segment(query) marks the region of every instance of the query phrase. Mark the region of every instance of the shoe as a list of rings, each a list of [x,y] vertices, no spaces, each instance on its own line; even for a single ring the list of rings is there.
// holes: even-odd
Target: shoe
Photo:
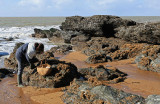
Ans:
[[[18,87],[24,87],[24,85],[20,84],[19,83]]]

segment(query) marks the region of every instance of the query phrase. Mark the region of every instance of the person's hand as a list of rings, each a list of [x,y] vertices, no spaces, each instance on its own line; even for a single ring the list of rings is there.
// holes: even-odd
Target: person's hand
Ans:
[[[30,69],[34,69],[36,67],[32,62],[30,65]]]

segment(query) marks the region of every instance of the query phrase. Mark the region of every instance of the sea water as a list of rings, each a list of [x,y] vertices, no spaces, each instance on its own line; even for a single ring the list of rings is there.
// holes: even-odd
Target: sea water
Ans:
[[[14,48],[16,43],[23,42],[23,43],[36,42],[40,42],[44,44],[44,49],[45,51],[50,49],[52,47],[57,46],[52,43],[46,38],[37,38],[31,37],[31,33],[32,35],[34,33],[34,29],[36,28],[44,30],[44,29],[47,30],[51,28],[61,29],[59,27],[61,24],[65,19],[64,17],[0,17],[0,68],[4,67],[4,58],[8,57],[11,52],[12,52]],[[7,41],[8,38],[13,38],[13,40],[11,41]]]

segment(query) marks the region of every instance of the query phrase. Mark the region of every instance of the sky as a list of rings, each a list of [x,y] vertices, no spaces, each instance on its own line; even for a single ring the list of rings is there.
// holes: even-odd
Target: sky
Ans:
[[[73,16],[77,15],[82,16],[103,15],[107,15],[124,16],[160,16],[160,1],[158,0],[0,0],[0,17],[35,17],[40,16],[44,17],[57,16]]]

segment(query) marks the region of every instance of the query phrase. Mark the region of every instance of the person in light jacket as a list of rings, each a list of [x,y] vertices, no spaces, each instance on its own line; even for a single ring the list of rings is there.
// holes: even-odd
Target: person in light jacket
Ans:
[[[23,87],[22,79],[22,75],[24,67],[25,62],[26,63],[29,63],[30,64],[30,68],[32,69],[35,68],[34,63],[32,61],[34,60],[32,60],[35,55],[36,57],[36,54],[42,54],[44,51],[44,45],[41,43],[27,43],[25,44],[24,44],[17,49],[16,53],[16,57],[18,64],[18,70],[17,77],[18,87]]]

